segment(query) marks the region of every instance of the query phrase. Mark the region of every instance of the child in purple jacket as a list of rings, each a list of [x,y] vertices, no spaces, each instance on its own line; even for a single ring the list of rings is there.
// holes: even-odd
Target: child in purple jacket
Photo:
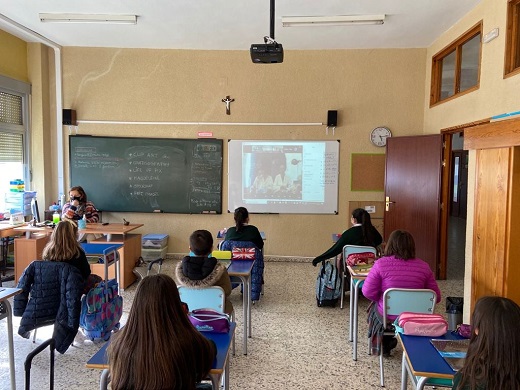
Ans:
[[[390,288],[431,289],[437,293],[437,304],[441,299],[441,293],[436,281],[434,275],[429,266],[425,261],[415,257],[415,245],[413,237],[409,232],[402,230],[396,230],[391,233],[385,249],[384,256],[377,260],[370,271],[367,278],[364,283],[362,289],[363,295],[367,298],[375,302],[369,317],[372,320],[377,323],[378,318],[382,324],[383,302],[383,295],[386,290]],[[397,340],[393,337],[385,337],[383,339],[383,355],[389,355],[391,350],[396,346]],[[397,317],[389,315],[388,320],[392,321]]]

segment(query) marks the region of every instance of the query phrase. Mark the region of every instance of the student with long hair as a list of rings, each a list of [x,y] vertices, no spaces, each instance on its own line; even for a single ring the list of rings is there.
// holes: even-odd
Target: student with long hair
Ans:
[[[258,249],[263,249],[264,243],[260,233],[257,227],[249,224],[249,215],[248,210],[244,207],[238,207],[234,212],[234,216],[235,226],[228,229],[225,236],[225,240],[242,241],[248,241],[253,242]]]
[[[455,376],[453,390],[520,390],[520,334],[518,330],[520,322],[520,306],[509,298],[490,296],[486,296],[479,299],[475,305],[471,321],[472,333],[468,350],[463,367]]]
[[[390,288],[425,289],[432,289],[437,295],[436,303],[441,301],[441,293],[432,271],[426,262],[416,257],[415,250],[415,243],[412,235],[404,230],[395,230],[390,235],[386,245],[384,255],[375,262],[363,284],[362,291],[364,296],[375,302],[369,315],[369,320],[373,335],[376,327],[380,332],[384,330],[377,325],[382,324],[383,306],[383,296],[385,291]],[[384,336],[382,342],[384,355],[390,355],[390,351],[397,345],[397,340],[391,336]],[[388,316],[388,320],[393,321],[397,316]]]
[[[207,377],[216,355],[216,346],[194,328],[183,309],[175,281],[164,273],[145,277],[138,285],[126,324],[120,331],[113,335],[113,339],[107,350],[110,370],[112,390],[194,390],[198,382]]]
[[[315,258],[312,263],[315,267],[317,265],[322,261],[336,256],[342,253],[343,247],[346,245],[351,245],[370,246],[375,248],[382,243],[382,238],[380,234],[372,224],[370,214],[365,210],[361,208],[353,210],[351,218],[352,227],[345,231],[334,245],[325,252]]]
[[[76,223],[71,220],[64,220],[56,225],[52,233],[49,241],[43,250],[42,255],[43,260],[62,262],[66,262],[78,268],[78,269],[86,282],[89,277],[91,270],[86,255],[81,246],[77,241],[78,233],[78,228]]]
[[[71,219],[76,221],[81,219],[85,216],[87,223],[96,223],[99,221],[99,217],[98,212],[93,203],[87,199],[87,195],[84,190],[81,186],[74,186],[69,190],[69,194],[70,200],[63,207],[62,214],[62,218],[66,218]]]

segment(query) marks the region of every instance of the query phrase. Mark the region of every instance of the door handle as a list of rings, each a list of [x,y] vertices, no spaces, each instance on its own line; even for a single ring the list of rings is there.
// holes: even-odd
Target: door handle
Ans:
[[[390,202],[390,198],[388,195],[385,199],[385,211],[389,212],[389,208],[390,204],[393,204],[397,202],[391,201]]]

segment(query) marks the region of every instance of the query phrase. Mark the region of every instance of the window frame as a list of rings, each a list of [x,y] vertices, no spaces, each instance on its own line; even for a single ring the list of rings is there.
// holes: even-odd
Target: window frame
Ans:
[[[506,41],[506,45],[504,67],[504,79],[520,73],[520,0],[509,0],[507,7]],[[518,66],[515,66],[515,62],[519,64]]]
[[[29,105],[31,90],[30,84],[1,75],[0,76],[0,91],[9,94],[19,96],[21,97],[22,105],[22,125],[18,125],[7,123],[0,123],[0,130],[7,133],[22,134],[23,140],[23,169],[25,188],[27,190],[31,190],[31,175],[32,171],[31,166],[30,140]]]
[[[480,85],[480,79],[482,56],[482,20],[459,37],[437,53],[432,56],[431,83],[430,94],[430,107],[449,101],[479,89]],[[461,70],[462,46],[478,35],[480,35],[480,47],[478,64],[477,79],[476,85],[461,92],[460,89],[462,68]],[[442,71],[442,65],[443,59],[455,51],[455,63],[454,94],[444,99],[441,99]]]

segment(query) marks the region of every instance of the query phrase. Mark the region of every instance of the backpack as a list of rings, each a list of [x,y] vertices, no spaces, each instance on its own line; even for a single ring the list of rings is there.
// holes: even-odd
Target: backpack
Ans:
[[[338,272],[337,268],[331,261],[323,261],[318,274],[316,282],[316,298],[318,307],[327,306],[335,306],[341,294],[341,277]]]
[[[118,293],[118,285],[116,280],[112,279],[107,282],[103,281],[93,288],[85,295],[82,297],[81,304],[80,325],[84,334],[92,340],[98,338],[109,339],[112,331],[119,329],[119,323],[122,313],[123,299]]]

